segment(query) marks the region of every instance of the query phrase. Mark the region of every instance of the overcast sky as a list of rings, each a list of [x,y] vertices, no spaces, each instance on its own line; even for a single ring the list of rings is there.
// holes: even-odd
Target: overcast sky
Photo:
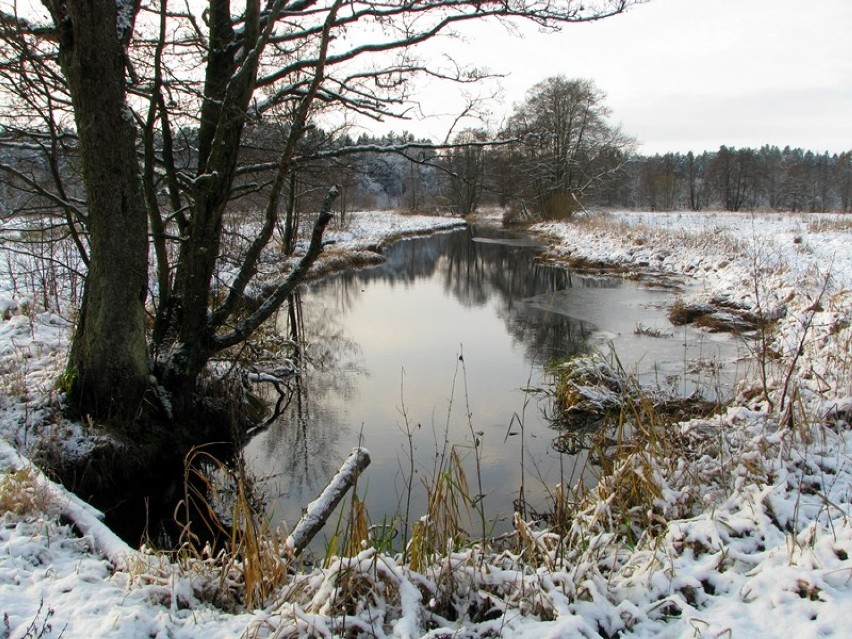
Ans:
[[[502,100],[492,106],[493,122],[499,122],[534,83],[553,75],[590,78],[606,93],[613,121],[621,124],[625,132],[637,138],[642,153],[714,150],[723,144],[739,147],[771,144],[834,152],[852,149],[852,0],[653,0],[622,15],[592,24],[567,25],[560,34],[543,34],[530,27],[523,38],[512,36],[496,23],[467,28],[468,40],[461,46],[444,41],[432,51],[453,51],[459,59],[510,75],[502,80]],[[426,112],[448,114],[454,108],[452,95],[430,85],[421,97]],[[394,123],[393,130],[404,128],[421,135],[442,136],[449,120],[431,118],[420,122]]]

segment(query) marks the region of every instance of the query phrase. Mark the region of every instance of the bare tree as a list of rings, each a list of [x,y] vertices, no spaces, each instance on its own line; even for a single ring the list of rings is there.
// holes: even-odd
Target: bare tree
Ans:
[[[838,210],[848,212],[852,211],[852,151],[839,154],[836,158],[834,165],[834,180],[838,203]]]
[[[709,170],[720,199],[727,210],[736,212],[747,206],[753,207],[755,202],[757,186],[758,161],[756,153],[750,149],[735,149],[722,146],[716,154],[710,165]]]
[[[582,199],[620,169],[633,142],[618,127],[606,122],[610,111],[603,105],[604,95],[590,80],[570,79],[558,76],[546,79],[530,89],[524,102],[517,107],[507,126],[509,135],[523,138],[517,169],[520,173],[521,188],[515,201],[522,210],[547,218],[569,215],[582,206]]]
[[[463,146],[448,151],[443,159],[443,167],[446,172],[446,195],[449,201],[451,210],[456,214],[463,215],[474,213],[478,208],[484,187],[485,173],[485,154],[488,148],[481,144],[488,140],[488,134],[481,130],[464,130],[454,137],[454,142]]]
[[[454,64],[447,68],[416,59],[416,46],[474,19],[529,20],[545,28],[616,15],[638,0],[532,2],[417,0],[396,3],[332,0],[248,0],[236,7],[228,0],[208,0],[203,6],[171,0],[87,0],[43,0],[50,16],[44,23],[8,10],[1,15],[3,89],[34,114],[30,127],[54,136],[63,122],[73,129],[86,201],[78,204],[63,196],[57,184],[46,187],[57,206],[70,210],[83,229],[88,268],[83,302],[68,364],[70,399],[85,414],[131,426],[150,403],[172,411],[168,417],[189,429],[198,423],[199,381],[210,358],[245,341],[287,298],[320,253],[336,189],[324,197],[307,252],[277,286],[267,288],[261,303],[247,307],[245,303],[262,254],[274,237],[283,196],[294,172],[326,152],[305,150],[304,141],[313,117],[327,108],[376,119],[405,115],[411,79],[424,74],[460,82],[475,81],[479,75]],[[282,136],[273,157],[253,160],[243,147],[248,125],[265,121],[277,122]],[[254,235],[233,237],[224,248],[229,216],[247,192],[263,198]],[[158,401],[150,394],[152,373],[170,401]],[[148,247],[155,255],[153,295],[149,296]],[[41,93],[17,81],[21,77],[33,79]],[[218,278],[224,264],[231,275],[226,283]],[[147,308],[154,308],[153,327],[146,323]]]

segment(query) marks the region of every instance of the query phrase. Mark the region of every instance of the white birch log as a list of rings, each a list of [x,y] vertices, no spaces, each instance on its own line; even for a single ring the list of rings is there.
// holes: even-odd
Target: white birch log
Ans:
[[[118,570],[124,570],[134,562],[145,561],[145,555],[129,546],[120,538],[102,521],[104,517],[102,513],[60,485],[47,478],[36,465],[22,455],[4,440],[0,439],[0,468],[21,469],[27,468],[32,475],[34,484],[47,495],[49,501],[57,507],[60,514],[67,518],[86,536],[90,538],[95,551],[107,558]]]
[[[317,499],[308,504],[305,512],[286,540],[286,548],[294,555],[299,554],[322,528],[333,511],[348,490],[355,482],[360,474],[370,463],[370,453],[366,448],[360,447],[353,451]]]

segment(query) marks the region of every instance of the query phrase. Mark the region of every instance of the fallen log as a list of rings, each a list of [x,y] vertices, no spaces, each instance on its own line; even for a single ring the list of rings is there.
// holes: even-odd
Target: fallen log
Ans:
[[[81,534],[90,538],[94,551],[105,557],[119,570],[126,570],[129,566],[146,561],[146,556],[131,547],[114,533],[103,521],[105,515],[62,486],[47,478],[41,470],[4,440],[0,438],[0,469],[28,469],[31,474],[34,485],[45,493],[49,501],[57,510],[59,515],[73,522]]]
[[[308,504],[303,515],[286,540],[286,547],[289,553],[295,556],[301,553],[325,524],[327,520],[350,487],[356,482],[359,475],[370,463],[370,453],[366,448],[360,447],[353,451],[317,499]]]

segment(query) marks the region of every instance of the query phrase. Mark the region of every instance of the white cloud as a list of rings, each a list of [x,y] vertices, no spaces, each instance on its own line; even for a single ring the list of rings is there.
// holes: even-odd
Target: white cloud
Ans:
[[[847,33],[852,21],[852,0],[824,0],[806,3],[794,0],[655,0],[624,15],[591,24],[567,25],[560,34],[543,34],[526,27],[523,38],[513,37],[497,24],[480,24],[466,31],[469,40],[461,44],[444,40],[431,43],[430,55],[448,52],[467,62],[510,74],[502,82],[504,99],[493,106],[495,121],[499,121],[536,81],[555,74],[591,78],[607,93],[614,120],[622,123],[626,132],[644,142],[643,152],[714,148],[722,144],[747,147],[767,143],[833,150],[852,149],[852,40]],[[445,114],[460,106],[457,87],[432,87],[421,97],[426,113]],[[419,134],[440,135],[446,117],[405,125]]]

